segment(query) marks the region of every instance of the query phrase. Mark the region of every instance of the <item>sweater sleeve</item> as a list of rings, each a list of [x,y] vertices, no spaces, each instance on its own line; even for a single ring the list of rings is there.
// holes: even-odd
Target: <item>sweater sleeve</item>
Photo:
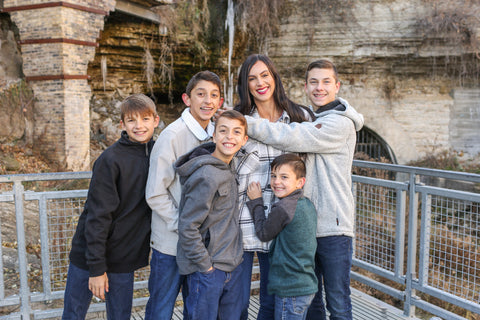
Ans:
[[[267,218],[265,217],[263,201],[262,197],[247,202],[247,205],[254,220],[255,230],[257,237],[263,242],[269,241],[276,237],[283,229],[287,225],[292,221],[295,210],[294,206],[292,211],[281,205],[274,204]]]
[[[178,218],[177,204],[168,190],[175,178],[175,174],[174,163],[177,157],[174,145],[175,137],[173,132],[167,131],[163,131],[155,143],[150,159],[150,166],[146,189],[146,201],[152,210],[152,214],[160,216],[165,222],[169,231],[177,232]]]
[[[106,251],[108,235],[112,226],[113,215],[120,203],[116,182],[119,174],[118,168],[114,161],[110,161],[101,156],[96,162],[92,170],[92,177],[87,198],[87,205],[88,213],[86,217],[85,236],[87,244],[87,248],[86,257],[91,277],[102,275],[107,270]]]
[[[211,209],[218,187],[214,180],[210,178],[200,169],[185,182],[182,192],[184,196],[183,204],[180,211],[179,216],[178,228],[179,234],[179,244],[183,250],[187,259],[193,264],[197,266],[199,271],[204,272],[208,270],[212,265],[211,258],[203,241],[200,229],[207,218]]]
[[[248,133],[249,137],[276,148],[291,152],[314,153],[336,153],[342,150],[350,132],[354,131],[354,124],[350,119],[344,116],[332,113],[326,116],[320,117],[313,122],[305,122],[299,123],[293,122],[289,124],[278,122],[270,122],[266,119],[257,119],[246,115],[248,126]]]

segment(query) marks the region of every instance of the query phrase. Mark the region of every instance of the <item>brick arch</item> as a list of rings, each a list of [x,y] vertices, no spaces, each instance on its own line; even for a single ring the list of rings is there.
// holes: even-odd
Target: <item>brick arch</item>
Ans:
[[[89,102],[91,95],[87,72],[88,62],[94,58],[97,38],[104,25],[104,18],[115,8],[116,0],[78,0],[72,1],[4,0],[3,12],[8,12],[19,30],[24,72],[26,79],[32,86],[36,99],[34,115],[35,126],[34,131],[35,140],[34,147],[47,157],[58,162],[60,166],[68,170],[88,170],[90,162],[89,115]]]

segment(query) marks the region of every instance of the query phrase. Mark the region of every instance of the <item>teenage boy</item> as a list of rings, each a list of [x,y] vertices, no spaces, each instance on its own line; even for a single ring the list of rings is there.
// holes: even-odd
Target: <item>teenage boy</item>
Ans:
[[[164,129],[160,134],[153,148],[150,164],[150,169],[146,189],[146,200],[152,210],[152,230],[151,239],[152,255],[150,265],[149,289],[150,295],[146,308],[145,320],[170,320],[172,316],[175,302],[181,287],[184,283],[185,278],[179,274],[176,262],[178,235],[178,207],[181,195],[181,185],[174,168],[174,164],[178,157],[205,142],[210,141],[214,128],[213,124],[210,120],[222,103],[220,78],[214,73],[209,71],[203,71],[194,75],[188,83],[182,98],[187,107],[179,118]],[[181,292],[185,301],[186,290],[184,285]],[[186,317],[188,310],[184,307],[184,316]]]
[[[312,104],[311,107],[315,115],[314,122],[293,123],[288,125],[281,123],[270,123],[264,120],[247,117],[250,137],[277,148],[292,152],[312,153],[307,158],[307,170],[312,176],[305,184],[304,193],[315,205],[317,212],[317,231],[316,274],[319,281],[318,290],[309,309],[307,319],[326,319],[325,308],[322,301],[322,283],[325,289],[327,305],[331,319],[352,319],[350,292],[350,272],[352,261],[352,239],[354,235],[354,201],[351,189],[351,170],[356,140],[356,132],[362,128],[365,119],[345,100],[336,97],[340,87],[336,66],[328,60],[323,59],[311,63],[307,68],[306,75],[305,91]]]
[[[303,196],[303,186],[305,182],[306,171],[305,164],[299,156],[292,154],[284,154],[275,158],[271,164],[271,175],[270,184],[276,197],[281,199],[272,205],[268,218],[265,217],[261,186],[258,182],[253,182],[248,186],[247,193],[250,200],[247,205],[254,220],[255,231],[260,241],[272,241],[269,252],[270,269],[268,279],[268,293],[275,296],[275,319],[296,320],[301,320],[305,319],[308,308],[318,288],[318,282],[315,274],[316,228],[317,221],[315,208],[311,201]]]
[[[159,120],[153,100],[142,94],[135,94],[126,98],[120,105],[122,134],[120,139],[102,153],[94,163],[92,176],[84,209],[79,219],[75,234],[73,238],[64,301],[64,309],[62,319],[84,319],[93,295],[106,301],[107,319],[130,319],[133,293],[134,270],[148,265],[151,211],[145,200],[145,187],[149,166],[149,158],[153,143],[152,137]]]
[[[242,114],[232,109],[221,114],[216,121],[213,142],[201,145],[178,159],[174,165],[182,183],[182,193],[179,209],[179,240],[176,258],[180,274],[187,275],[188,294],[185,302],[189,315],[189,319],[209,320],[224,319],[239,319],[242,306],[238,301],[242,286],[241,281],[241,267],[239,267],[243,254],[242,237],[239,223],[238,188],[234,170],[230,165],[233,156],[247,142],[246,129],[246,120]]]

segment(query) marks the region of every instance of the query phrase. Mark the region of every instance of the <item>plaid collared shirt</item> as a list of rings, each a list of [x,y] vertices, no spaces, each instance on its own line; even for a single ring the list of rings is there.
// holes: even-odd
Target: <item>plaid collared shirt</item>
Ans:
[[[246,204],[248,200],[247,191],[248,185],[252,182],[260,182],[263,197],[265,214],[268,216],[271,205],[275,202],[275,197],[270,185],[270,163],[276,157],[286,152],[272,147],[250,138],[243,148],[236,155],[234,164],[237,171],[240,213],[240,225],[243,236],[244,251],[255,251],[268,252],[270,242],[263,242],[258,239],[255,233],[255,229],[253,219]],[[290,118],[284,110],[282,115],[276,122],[290,123]],[[250,115],[255,118],[259,118],[258,111],[255,109]]]

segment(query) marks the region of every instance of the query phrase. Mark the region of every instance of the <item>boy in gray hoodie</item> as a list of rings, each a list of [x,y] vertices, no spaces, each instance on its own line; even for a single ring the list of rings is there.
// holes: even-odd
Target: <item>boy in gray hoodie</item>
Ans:
[[[328,60],[322,59],[312,62],[307,68],[305,82],[305,91],[310,101],[315,118],[312,122],[292,123],[288,125],[283,123],[272,123],[267,120],[247,117],[250,137],[277,148],[290,152],[308,153],[306,163],[309,176],[304,187],[304,193],[315,205],[317,213],[317,245],[315,273],[318,279],[318,291],[308,311],[307,319],[327,319],[322,297],[324,287],[327,305],[331,319],[352,320],[352,311],[350,295],[350,272],[353,252],[352,241],[354,234],[354,201],[352,192],[351,171],[356,141],[356,132],[362,128],[365,119],[346,100],[336,97],[340,87],[337,70],[334,64]]]
[[[241,291],[240,264],[243,254],[241,230],[239,226],[238,189],[234,171],[230,165],[232,158],[248,139],[246,135],[246,120],[242,114],[233,110],[224,112],[216,121],[213,142],[204,144],[181,156],[174,165],[182,186],[182,192],[179,208],[178,232],[179,236],[176,258],[180,274],[187,275],[188,294],[185,303],[190,319],[239,319],[242,304],[237,303]]]

